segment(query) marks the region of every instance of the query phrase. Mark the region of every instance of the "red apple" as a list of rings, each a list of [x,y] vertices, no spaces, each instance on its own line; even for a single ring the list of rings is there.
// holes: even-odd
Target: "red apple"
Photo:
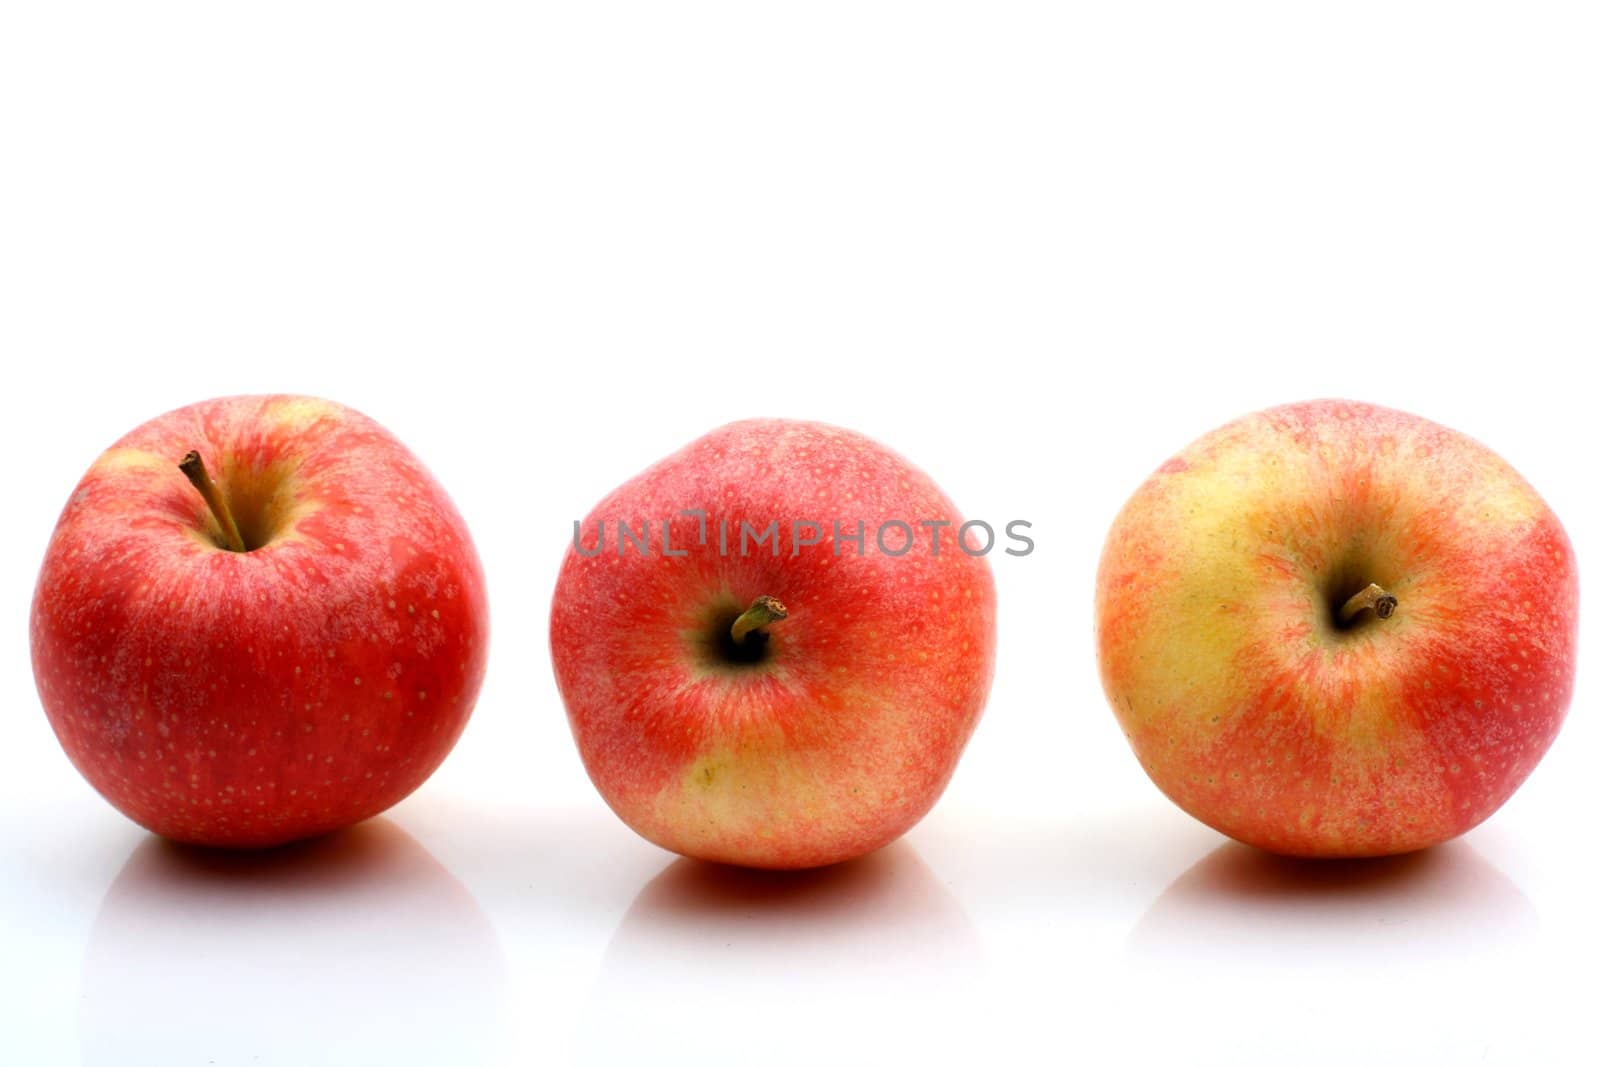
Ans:
[[[268,846],[329,831],[380,813],[419,786],[449,753],[472,709],[486,665],[487,611],[482,571],[464,524],[439,485],[402,444],[367,417],[329,401],[288,396],[222,398],[173,411],[135,429],[103,454],[79,483],[58,521],[39,576],[31,619],[33,665],[41,702],[68,757],[91,784],[125,815],[154,832],[185,842],[240,847]]]
[[[1302,856],[1371,856],[1416,850],[1461,834],[1495,812],[1527,777],[1559,730],[1573,690],[1577,618],[1577,572],[1571,544],[1548,506],[1508,464],[1472,439],[1418,417],[1365,404],[1324,400],[1277,408],[1242,418],[1202,438],[1160,468],[1126,504],[1108,535],[1099,572],[1096,609],[1100,669],[1109,700],[1148,775],[1181,808],[1225,834],[1272,851]]]
[[[945,787],[982,711],[993,671],[996,597],[981,535],[970,532],[966,548],[955,543],[962,519],[933,482],[904,459],[858,433],[814,423],[757,419],[724,426],[655,465],[607,496],[581,525],[561,569],[552,607],[551,646],[557,680],[581,756],[594,783],[613,810],[641,836],[683,855],[755,867],[802,869],[865,854],[899,837],[928,811]]]

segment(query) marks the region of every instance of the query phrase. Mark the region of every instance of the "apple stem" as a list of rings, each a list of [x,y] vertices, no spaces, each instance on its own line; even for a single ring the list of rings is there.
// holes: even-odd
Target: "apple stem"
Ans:
[[[198,452],[191,449],[177,466],[200,494],[215,518],[223,534],[225,548],[237,552],[246,552],[247,548],[224,497],[211,478]]]
[[[1348,599],[1339,612],[1339,622],[1347,624],[1362,612],[1371,609],[1378,619],[1386,619],[1393,615],[1398,605],[1398,599],[1376,583],[1372,583]]]
[[[732,625],[731,636],[735,644],[742,644],[749,633],[769,624],[784,619],[789,615],[784,605],[772,597],[763,595],[756,598],[748,609],[737,618]]]

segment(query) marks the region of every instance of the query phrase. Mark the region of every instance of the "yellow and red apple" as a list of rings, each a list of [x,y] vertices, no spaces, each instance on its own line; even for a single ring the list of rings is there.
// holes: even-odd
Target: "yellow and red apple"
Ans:
[[[488,620],[483,575],[467,529],[440,486],[405,447],[371,419],[336,404],[303,396],[221,398],[172,411],[133,430],[99,457],[72,493],[51,538],[36,587],[31,623],[33,667],[41,702],[66,753],[87,780],[121,812],[152,831],[181,841],[235,847],[268,846],[342,827],[387,809],[422,783],[451,750],[472,709],[485,668]]]
[[[1165,794],[1190,814],[1233,838],[1281,853],[1309,856],[1369,856],[1413,851],[1459,835],[1495,812],[1523,782],[1557,735],[1573,689],[1578,599],[1573,547],[1546,503],[1504,460],[1466,436],[1410,414],[1359,403],[1322,400],[1276,408],[1242,418],[1203,437],[1160,467],[1123,507],[1105,542],[1096,592],[1097,650],[1105,692],[1142,766]]]
[[[560,571],[551,613],[552,660],[575,739],[589,775],[611,808],[641,836],[684,855],[754,867],[799,869],[847,860],[889,843],[921,819],[945,788],[984,705],[993,669],[996,594],[987,561],[956,543],[963,520],[931,479],[895,453],[857,433],[816,423],[757,419],[722,427],[655,465],[607,496],[582,523]]]

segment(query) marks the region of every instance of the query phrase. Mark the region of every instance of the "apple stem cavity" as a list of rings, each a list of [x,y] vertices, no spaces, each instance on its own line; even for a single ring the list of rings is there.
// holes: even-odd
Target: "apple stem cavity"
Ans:
[[[742,645],[749,634],[773,622],[779,621],[788,617],[788,612],[784,605],[772,597],[763,595],[756,598],[748,609],[736,618],[731,627],[731,638],[736,645]]]
[[[1346,600],[1339,613],[1340,624],[1348,624],[1364,611],[1371,609],[1378,619],[1386,619],[1392,616],[1398,606],[1398,599],[1376,583],[1372,583]]]
[[[225,498],[211,478],[198,451],[190,450],[177,466],[199,493],[215,518],[222,532],[224,542],[222,546],[228,550],[242,553],[248,550]]]

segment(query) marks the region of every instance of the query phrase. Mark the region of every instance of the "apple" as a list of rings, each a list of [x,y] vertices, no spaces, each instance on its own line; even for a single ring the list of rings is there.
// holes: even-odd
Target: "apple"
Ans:
[[[1474,440],[1419,417],[1362,403],[1327,400],[1280,407],[1244,417],[1201,438],[1163,466],[1129,499],[1107,536],[1095,591],[1098,655],[1106,695],[1142,766],[1160,789],[1186,812],[1235,839],[1279,853],[1313,857],[1375,856],[1416,850],[1453,838],[1487,818],[1515,792],[1553,741],[1573,693],[1578,579],[1572,546],[1551,509],[1507,463]]]
[[[981,714],[992,676],[996,627],[994,581],[974,535],[958,547],[962,518],[930,478],[895,453],[858,433],[813,422],[753,420],[724,425],[612,491],[575,530],[554,593],[549,634],[556,677],[582,761],[603,798],[624,822],[650,841],[686,856],[758,868],[808,868],[858,857],[898,838],[924,815],[942,793]]]
[[[293,395],[219,398],[169,412],[133,430],[100,456],[75,489],[54,529],[39,576],[31,616],[32,659],[39,695],[57,737],[76,768],[117,809],[156,834],[195,844],[258,848],[325,833],[380,813],[420,786],[450,751],[471,713],[485,668],[488,611],[481,568],[466,528],[441,487],[402,444],[368,417],[329,401]]]

